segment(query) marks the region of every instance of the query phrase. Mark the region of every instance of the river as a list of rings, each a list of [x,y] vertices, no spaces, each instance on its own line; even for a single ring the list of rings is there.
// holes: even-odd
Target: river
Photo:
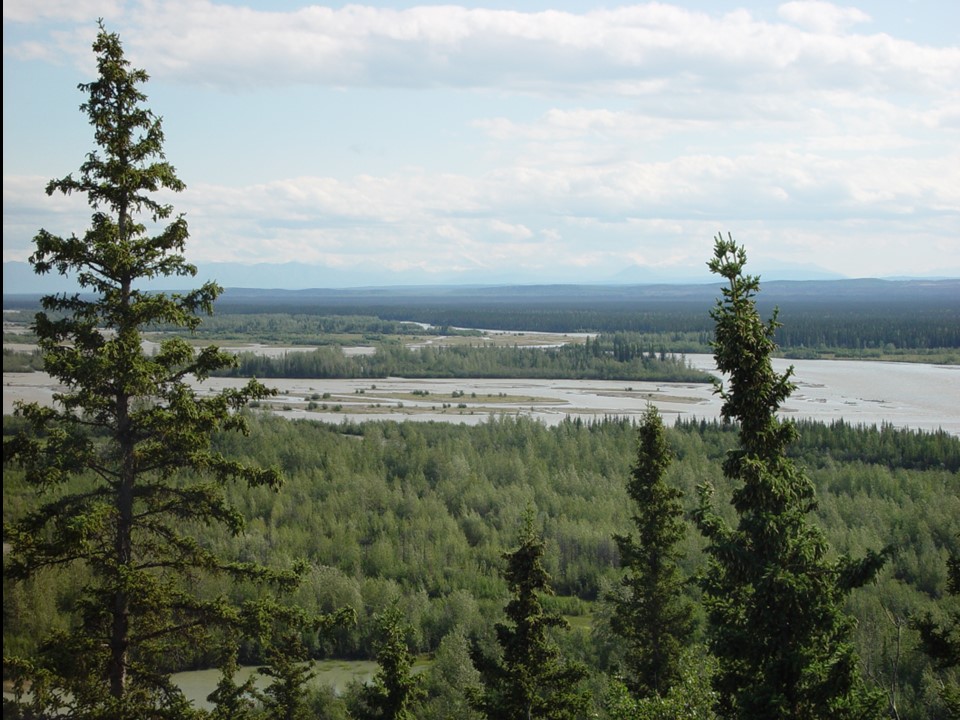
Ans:
[[[719,417],[721,402],[710,384],[572,380],[469,379],[415,379],[393,378],[382,380],[270,379],[263,381],[279,391],[269,405],[284,417],[317,419],[332,422],[382,419],[479,423],[494,415],[525,415],[553,425],[566,418],[639,417],[650,402],[658,408],[669,424],[675,418],[713,419]],[[903,428],[945,431],[960,437],[960,366],[866,361],[808,360],[774,360],[775,369],[782,371],[792,363],[797,388],[781,409],[782,416],[830,421],[841,419],[856,424],[888,424]],[[56,387],[44,373],[4,373],[3,413],[11,413],[16,399],[49,403]],[[239,379],[213,378],[197,387],[201,394],[244,383]],[[710,355],[688,355],[691,366],[710,371],[715,369]]]
[[[313,661],[311,665],[314,677],[310,684],[317,686],[330,686],[338,694],[344,692],[352,682],[368,683],[374,676],[378,669],[377,662],[369,660],[352,661],[340,660]],[[185,695],[196,707],[209,710],[214,706],[206,698],[215,688],[221,677],[221,671],[214,669],[179,672],[173,675],[171,679],[183,691]],[[255,678],[254,685],[262,691],[272,679],[256,673],[255,667],[241,667],[234,679],[238,684],[251,677]],[[416,669],[421,670],[422,665]]]

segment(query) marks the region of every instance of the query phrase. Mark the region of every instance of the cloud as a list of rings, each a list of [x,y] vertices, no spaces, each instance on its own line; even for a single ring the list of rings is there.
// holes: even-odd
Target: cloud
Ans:
[[[517,240],[525,240],[533,237],[533,232],[523,224],[508,223],[498,219],[494,219],[490,221],[490,228],[496,233],[505,235]]]
[[[121,17],[126,0],[3,0],[3,18],[5,22],[30,23],[47,20],[59,23],[68,22],[89,22],[91,18],[106,17]]]
[[[191,224],[190,259],[282,262],[292,259],[340,268],[413,268],[432,273],[508,268],[538,272],[551,263],[579,278],[615,275],[631,257],[652,266],[701,266],[715,232],[732,228],[771,254],[779,242],[785,258],[808,263],[812,254],[838,271],[859,274],[916,264],[917,242],[953,255],[960,218],[960,103],[960,48],[923,45],[878,32],[860,10],[821,2],[789,2],[770,21],[744,10],[708,14],[673,5],[649,3],[579,12],[522,12],[441,5],[390,9],[353,5],[272,12],[202,0],[145,1],[84,6],[121,34],[129,59],[152,75],[148,91],[186,112],[165,125],[177,142],[190,132],[209,142],[193,141],[187,192],[170,200]],[[61,233],[84,229],[90,212],[82,201],[44,196],[45,177],[4,174],[4,258],[24,259],[38,227]],[[93,27],[66,28],[68,15],[49,25],[48,11],[22,2],[5,5],[5,19],[30,29],[5,38],[7,56],[90,63]],[[343,151],[336,169],[330,157],[340,144]],[[360,156],[349,147],[378,148]]]
[[[788,21],[809,30],[821,33],[836,34],[846,30],[853,25],[870,22],[870,16],[864,12],[854,7],[841,7],[830,3],[817,0],[802,0],[783,4],[778,9],[779,16]]]
[[[653,236],[677,239],[690,224],[708,223],[742,226],[762,222],[768,227],[810,222],[871,224],[909,218],[918,234],[960,222],[960,153],[932,157],[845,153],[833,145],[823,150],[771,143],[740,154],[691,153],[650,162],[631,156],[605,164],[561,164],[545,158],[538,166],[514,162],[477,175],[408,171],[390,175],[342,177],[306,176],[236,187],[206,183],[191,184],[185,192],[168,198],[191,225],[191,255],[201,261],[222,260],[279,262],[285,259],[346,265],[424,257],[428,267],[524,266],[534,266],[546,260],[560,264],[592,262],[614,264],[613,255],[634,249],[634,230],[640,222]],[[45,197],[46,177],[4,177],[5,259],[25,259],[30,239],[41,226],[57,233],[81,232],[89,223],[89,210],[80,198]],[[597,249],[585,254],[582,243],[594,244]],[[19,247],[5,238],[22,237]]]
[[[788,23],[766,23],[743,11],[714,16],[666,4],[650,3],[577,13],[556,11],[530,12],[468,8],[453,5],[419,6],[398,10],[350,4],[340,8],[311,6],[288,12],[269,12],[199,0],[143,1],[129,4],[101,3],[99,9],[109,28],[121,32],[132,60],[160,79],[235,90],[292,85],[336,87],[433,87],[492,88],[535,93],[576,92],[588,95],[611,91],[644,95],[668,78],[675,89],[785,83],[796,85],[895,86],[915,91],[960,82],[960,49],[931,48],[886,36],[848,33],[849,28],[870,19],[862,11],[821,2],[792,2],[781,5],[779,13]],[[17,3],[10,13],[25,20],[39,19],[32,3]],[[79,11],[70,10],[69,18],[80,17]]]

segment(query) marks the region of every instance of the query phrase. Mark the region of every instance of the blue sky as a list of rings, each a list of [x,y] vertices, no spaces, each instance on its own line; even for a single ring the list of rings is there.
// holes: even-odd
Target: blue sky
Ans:
[[[729,231],[746,246],[753,270],[780,278],[818,273],[845,277],[960,276],[960,3],[926,0],[834,4],[825,2],[691,2],[606,5],[570,0],[511,2],[316,4],[289,1],[123,0],[4,0],[4,261],[26,261],[37,230],[81,234],[90,222],[83,198],[46,197],[46,181],[75,172],[93,145],[76,84],[93,79],[96,19],[120,35],[129,61],[149,72],[148,105],[164,119],[167,156],[188,188],[169,199],[190,223],[187,257],[193,262],[288,263],[316,266],[317,285],[478,282],[589,282],[703,278],[715,233]]]

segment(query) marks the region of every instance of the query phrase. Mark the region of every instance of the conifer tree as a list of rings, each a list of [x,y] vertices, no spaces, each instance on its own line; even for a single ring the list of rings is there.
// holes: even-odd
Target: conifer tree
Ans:
[[[681,657],[691,638],[694,627],[692,604],[683,593],[685,583],[679,565],[683,557],[679,544],[686,534],[680,490],[669,486],[663,478],[672,459],[659,412],[651,406],[646,412],[639,427],[637,457],[626,488],[635,508],[633,519],[637,534],[615,535],[624,572],[619,593],[614,593],[611,629],[625,641],[625,683],[636,698],[666,694],[681,675]]]
[[[259,695],[265,709],[259,720],[311,720],[307,703],[308,683],[317,675],[308,663],[309,656],[302,639],[296,631],[288,630],[280,635],[280,642],[269,644],[266,650],[267,665],[258,669],[259,674],[273,679],[270,683]]]
[[[551,629],[568,627],[561,615],[544,611],[541,594],[552,592],[548,574],[543,566],[544,542],[534,529],[532,511],[527,511],[516,550],[503,554],[507,563],[504,575],[513,597],[504,608],[509,623],[496,623],[496,634],[502,654],[501,658],[484,657],[478,652],[474,652],[474,663],[481,675],[483,689],[473,697],[473,706],[491,720],[567,720],[583,716],[589,701],[588,694],[579,687],[587,672],[581,665],[567,660],[550,637]]]
[[[796,432],[793,423],[778,419],[776,412],[792,391],[791,370],[778,374],[772,365],[777,317],[762,322],[755,304],[760,279],[743,273],[747,253],[731,239],[718,236],[709,269],[728,282],[711,314],[715,322],[714,354],[717,367],[727,380],[717,388],[723,400],[722,416],[739,425],[739,448],[729,452],[722,469],[733,484],[732,504],[738,517],[737,527],[730,527],[711,506],[711,490],[703,485],[696,522],[708,541],[709,566],[703,578],[704,600],[710,620],[710,645],[720,664],[714,679],[721,717],[796,720],[880,717],[880,697],[865,690],[859,678],[857,658],[851,640],[851,621],[841,610],[849,592],[872,578],[884,563],[883,554],[871,553],[864,560],[831,559],[824,535],[808,518],[817,505],[812,483],[785,453]]]
[[[414,708],[424,698],[423,678],[412,673],[414,658],[408,647],[406,639],[407,627],[403,620],[403,613],[397,605],[393,605],[375,617],[380,636],[376,656],[379,668],[372,684],[363,688],[360,699],[360,707],[356,708],[354,714],[365,720],[411,720],[415,717]]]
[[[209,720],[256,720],[255,707],[256,694],[255,683],[255,676],[251,674],[243,682],[237,682],[235,676],[240,669],[235,652],[231,651],[223,661],[220,668],[221,676],[215,689],[207,697],[207,701],[213,704],[214,708],[209,716]]]
[[[947,595],[941,600],[944,610],[945,618],[940,622],[929,612],[915,619],[914,624],[920,634],[921,646],[926,654],[933,660],[939,671],[954,671],[942,683],[940,694],[951,718],[960,718],[960,683],[957,679],[957,671],[960,667],[960,554],[955,552],[948,557],[947,568],[948,575],[947,586]]]
[[[295,571],[279,572],[222,558],[190,536],[191,526],[214,523],[239,534],[244,518],[224,500],[224,484],[232,480],[277,489],[280,473],[232,462],[211,449],[211,434],[223,430],[246,431],[242,407],[270,392],[255,380],[238,390],[200,397],[190,383],[232,363],[232,356],[212,346],[196,352],[184,338],[168,338],[153,355],[143,351],[143,329],[160,324],[193,330],[222,290],[213,282],[181,295],[140,290],[146,280],[197,273],[182,255],[188,234],[186,219],[156,197],[160,191],[178,192],[185,187],[164,157],[161,120],[144,106],[145,71],[129,67],[118,36],[106,31],[101,21],[93,46],[98,68],[98,79],[79,87],[88,97],[81,107],[93,127],[96,149],[88,154],[77,175],[49,182],[46,192],[83,195],[93,210],[91,226],[82,236],[61,237],[40,229],[30,261],[36,273],[74,274],[84,293],[47,295],[33,325],[47,372],[63,386],[51,406],[21,404],[17,410],[29,428],[4,444],[4,465],[22,469],[25,482],[36,489],[39,503],[30,513],[4,526],[4,583],[78,565],[88,581],[69,601],[75,624],[51,636],[36,657],[4,658],[5,674],[43,690],[44,704],[65,716],[117,720],[189,716],[190,709],[168,675],[171,661],[201,652],[218,628],[271,621],[251,607],[242,612],[221,597],[196,595],[197,578],[210,574],[243,581],[274,581],[287,587],[296,582]]]

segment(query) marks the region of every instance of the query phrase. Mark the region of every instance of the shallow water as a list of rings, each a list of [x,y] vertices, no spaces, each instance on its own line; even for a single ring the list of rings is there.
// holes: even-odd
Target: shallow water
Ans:
[[[572,380],[465,379],[390,379],[378,380],[267,379],[263,382],[279,391],[271,402],[283,417],[316,419],[331,422],[383,419],[457,422],[471,424],[483,423],[491,415],[525,415],[553,425],[566,418],[639,417],[652,402],[669,423],[675,417],[712,419],[719,417],[721,402],[710,384]],[[842,418],[850,423],[876,424],[887,423],[899,427],[930,430],[941,429],[960,437],[960,366],[863,361],[807,360],[789,361],[777,360],[773,363],[779,372],[794,364],[797,388],[781,409],[784,416],[830,421]],[[50,403],[55,387],[44,373],[4,373],[3,413],[10,413],[16,400]],[[244,384],[242,379],[213,378],[198,387],[203,393]],[[708,355],[692,355],[687,358],[693,367],[713,371],[713,358]]]
[[[316,674],[311,683],[317,686],[330,685],[337,694],[341,693],[353,682],[370,682],[379,667],[375,661],[357,661],[325,660],[313,662],[313,669]],[[220,677],[220,672],[214,668],[177,673],[172,676],[173,681],[198,708],[211,709],[213,705],[205,699],[215,689]],[[261,690],[269,684],[270,678],[257,674],[255,667],[242,667],[233,680],[240,684],[252,675],[256,675],[255,686]]]

